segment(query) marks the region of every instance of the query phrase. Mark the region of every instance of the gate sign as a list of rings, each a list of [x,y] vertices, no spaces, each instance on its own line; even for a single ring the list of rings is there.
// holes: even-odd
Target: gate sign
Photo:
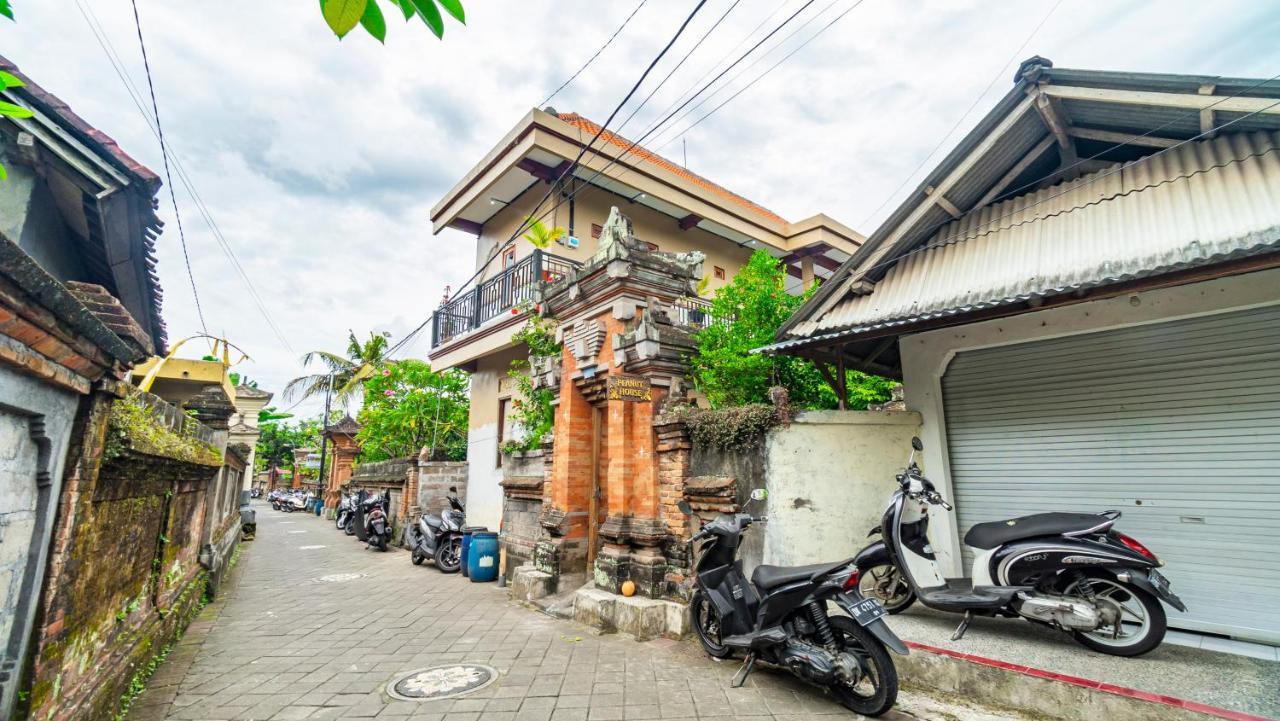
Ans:
[[[643,378],[624,376],[608,376],[606,387],[608,400],[618,400],[634,402],[652,400],[650,381]]]

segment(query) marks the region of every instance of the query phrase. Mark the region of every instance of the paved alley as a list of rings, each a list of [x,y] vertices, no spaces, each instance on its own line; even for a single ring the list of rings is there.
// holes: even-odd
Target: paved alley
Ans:
[[[195,720],[200,721],[387,718],[448,721],[605,721],[641,719],[764,719],[855,718],[817,691],[771,669],[758,670],[743,689],[730,689],[728,682],[738,664],[713,662],[693,643],[662,641],[639,643],[619,635],[596,635],[586,628],[512,604],[495,584],[474,584],[457,575],[443,576],[431,566],[414,567],[404,551],[374,552],[314,516],[279,513],[259,503],[257,540],[245,544],[231,586],[193,625],[135,703],[127,721]],[[463,661],[487,664],[501,672],[497,682],[452,701],[399,701],[385,694],[384,685],[403,672]],[[1000,721],[1017,718],[903,692],[892,719],[955,719]]]

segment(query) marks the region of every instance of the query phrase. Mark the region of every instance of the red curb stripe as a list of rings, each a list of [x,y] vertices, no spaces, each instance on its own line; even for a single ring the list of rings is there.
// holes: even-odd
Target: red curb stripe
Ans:
[[[1233,721],[1275,721],[1269,718],[1197,702],[1073,676],[956,651],[911,641],[905,641],[910,648],[958,659],[993,668],[1019,673],[1037,678],[1059,682],[1143,701],[1169,706]]]

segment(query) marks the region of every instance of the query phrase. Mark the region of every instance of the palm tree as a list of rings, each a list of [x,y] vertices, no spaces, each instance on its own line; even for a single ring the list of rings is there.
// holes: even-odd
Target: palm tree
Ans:
[[[324,394],[331,386],[334,393],[334,403],[346,408],[351,400],[358,400],[363,390],[362,381],[371,375],[379,363],[384,362],[388,349],[387,334],[371,334],[368,341],[361,343],[353,332],[349,330],[349,341],[345,356],[318,350],[308,352],[301,359],[304,368],[317,361],[328,370],[324,372],[301,376],[290,381],[283,390],[285,400],[304,399]]]
[[[522,237],[527,240],[536,248],[543,250],[547,249],[551,243],[565,236],[567,232],[563,227],[549,227],[539,219],[531,215],[525,220],[528,230]]]

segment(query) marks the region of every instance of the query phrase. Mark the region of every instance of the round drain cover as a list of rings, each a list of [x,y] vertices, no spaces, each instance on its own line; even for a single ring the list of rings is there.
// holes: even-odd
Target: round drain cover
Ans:
[[[462,663],[413,671],[394,680],[387,687],[387,692],[394,698],[411,701],[422,701],[436,699],[445,699],[466,694],[483,688],[497,679],[498,671],[484,664]]]
[[[368,574],[360,573],[339,573],[324,576],[313,579],[315,582],[324,583],[340,583],[355,580],[366,577]]]

